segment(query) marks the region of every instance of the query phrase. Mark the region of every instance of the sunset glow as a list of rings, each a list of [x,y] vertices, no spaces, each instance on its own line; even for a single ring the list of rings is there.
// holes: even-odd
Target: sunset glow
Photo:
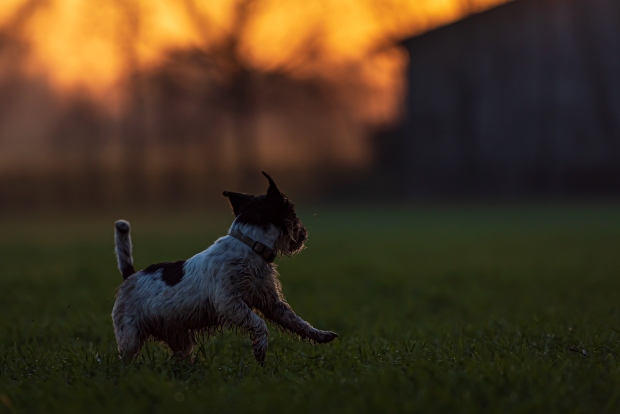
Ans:
[[[239,6],[233,2],[213,2],[161,0],[156,2],[104,0],[93,2],[81,0],[51,0],[33,8],[32,14],[16,27],[14,22],[27,4],[27,0],[4,0],[0,12],[0,26],[29,46],[29,54],[24,69],[30,76],[46,78],[56,89],[63,91],[79,89],[98,94],[113,88],[129,71],[157,66],[170,50],[193,48],[208,49],[230,35]],[[468,13],[497,5],[505,0],[469,0],[465,9],[461,0],[422,0],[412,1],[394,0],[361,2],[353,0],[303,2],[266,0],[249,3],[248,17],[241,33],[237,33],[239,49],[246,64],[260,70],[294,67],[302,71],[318,71],[325,67],[363,59],[372,50],[404,37],[419,33],[453,21]]]

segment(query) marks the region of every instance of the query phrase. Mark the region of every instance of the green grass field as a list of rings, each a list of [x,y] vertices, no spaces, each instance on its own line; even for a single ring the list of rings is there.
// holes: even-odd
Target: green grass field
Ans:
[[[149,344],[135,362],[126,365],[117,359],[110,316],[116,288],[120,282],[113,251],[113,217],[96,219],[0,220],[0,412],[210,412],[341,412],[619,412],[620,402],[620,207],[596,207],[507,209],[365,209],[352,214],[345,209],[320,208],[300,212],[310,234],[307,251],[292,259],[278,261],[285,294],[297,313],[319,328],[337,331],[340,337],[328,345],[312,346],[273,330],[265,367],[256,365],[246,334],[225,333],[201,342],[195,364],[174,362],[160,345]],[[154,262],[183,259],[205,248],[228,228],[230,216],[133,219],[134,255],[138,269]]]

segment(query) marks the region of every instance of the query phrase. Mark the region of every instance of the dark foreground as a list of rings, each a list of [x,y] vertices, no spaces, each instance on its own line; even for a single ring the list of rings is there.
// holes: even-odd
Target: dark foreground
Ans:
[[[319,328],[337,331],[340,338],[325,346],[310,346],[273,330],[265,367],[257,366],[246,334],[223,333],[201,343],[195,364],[175,363],[159,345],[150,344],[135,363],[125,365],[117,359],[110,317],[115,288],[122,280],[115,266],[112,242],[113,217],[105,220],[0,221],[0,412],[172,412],[339,412],[535,412],[618,412],[620,401],[620,207],[563,208],[548,207],[531,209],[365,210],[353,214],[322,208],[300,212],[310,234],[308,249],[298,257],[279,262],[285,294],[296,312]],[[162,220],[133,220],[136,268],[155,262],[184,259],[204,248],[227,230],[228,217],[167,220],[163,227],[154,226]]]

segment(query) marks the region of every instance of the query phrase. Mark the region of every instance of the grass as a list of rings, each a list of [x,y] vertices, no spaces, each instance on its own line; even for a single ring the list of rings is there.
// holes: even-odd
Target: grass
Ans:
[[[368,209],[355,212],[320,208],[301,214],[311,234],[306,252],[279,265],[286,296],[296,312],[319,328],[338,331],[340,337],[328,345],[310,346],[273,330],[265,367],[255,364],[247,336],[227,332],[200,343],[196,364],[174,362],[159,345],[149,344],[135,363],[125,365],[117,359],[110,317],[115,289],[120,282],[112,247],[112,218],[0,221],[0,412],[172,412],[341,412],[616,412],[620,407],[620,299],[620,209],[613,207],[448,210]],[[149,217],[133,221],[136,265],[141,268],[153,262],[186,258],[205,247],[226,230],[230,217],[215,216],[158,220]]]

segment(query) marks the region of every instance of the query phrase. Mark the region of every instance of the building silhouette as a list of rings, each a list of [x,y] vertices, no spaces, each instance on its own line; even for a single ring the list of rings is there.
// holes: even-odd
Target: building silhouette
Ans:
[[[393,191],[402,196],[557,195],[620,194],[620,2],[613,0],[516,0],[498,7],[402,42],[409,54],[407,102],[401,125],[395,130],[379,138],[380,166]]]

